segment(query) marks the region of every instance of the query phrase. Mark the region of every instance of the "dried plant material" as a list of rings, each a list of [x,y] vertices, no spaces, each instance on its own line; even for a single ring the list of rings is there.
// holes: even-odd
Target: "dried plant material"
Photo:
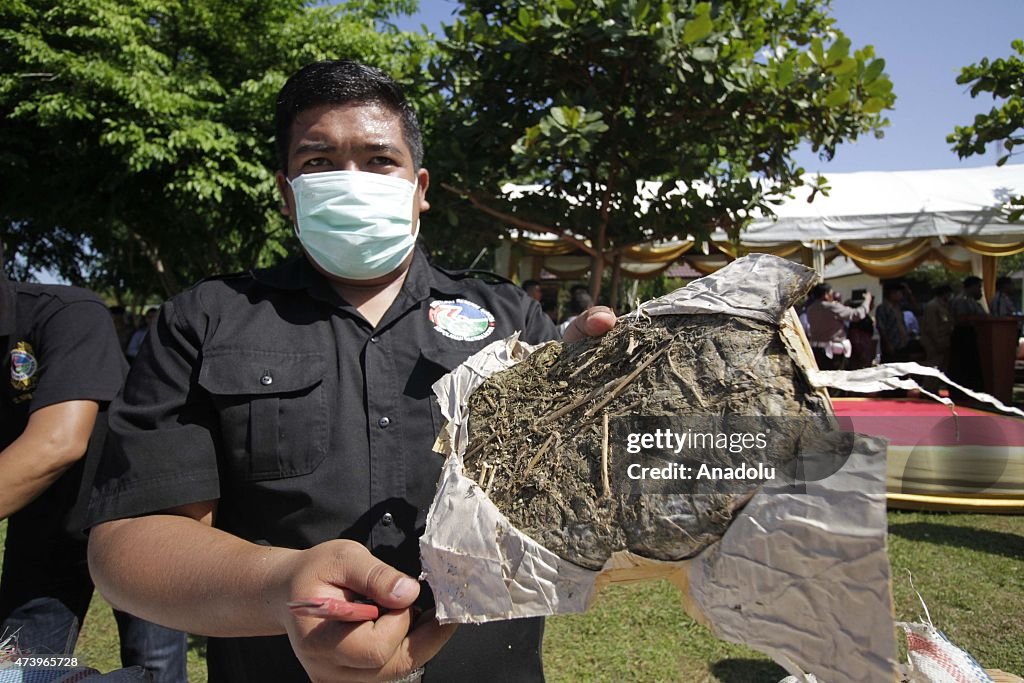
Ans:
[[[465,460],[466,474],[477,481],[513,525],[561,557],[585,568],[600,569],[615,550],[629,550],[653,559],[676,560],[692,556],[722,536],[732,518],[762,482],[737,482],[725,489],[715,480],[697,484],[687,492],[640,492],[625,469],[637,459],[624,452],[626,433],[641,433],[652,418],[703,415],[755,416],[774,434],[761,460],[785,472],[814,433],[831,430],[829,406],[809,385],[781,339],[777,324],[724,314],[686,315],[635,316],[622,321],[606,336],[570,345],[551,345],[535,353],[525,361],[486,380],[469,398],[470,439]],[[715,465],[731,464],[713,449],[689,455]],[[791,433],[781,434],[779,421],[770,423],[770,416],[811,418],[787,422]],[[833,447],[841,452],[849,444],[837,443]]]

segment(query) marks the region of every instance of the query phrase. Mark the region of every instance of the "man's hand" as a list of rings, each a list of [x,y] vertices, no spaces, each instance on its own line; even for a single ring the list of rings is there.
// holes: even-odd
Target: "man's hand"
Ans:
[[[574,319],[566,330],[563,336],[563,341],[567,343],[578,341],[586,337],[600,336],[611,330],[617,322],[616,314],[607,306],[596,306],[586,310]]]
[[[416,581],[375,558],[360,544],[345,540],[324,542],[313,548],[290,555],[273,568],[269,577],[268,598],[278,610],[279,617],[287,632],[294,651],[312,680],[316,682],[351,681],[386,681],[398,679],[421,666],[437,653],[454,632],[456,626],[441,626],[432,620],[410,631],[414,616],[410,609],[420,590]],[[327,598],[353,599],[357,597],[366,598],[388,610],[375,621],[353,622],[333,621],[325,618],[296,616],[287,609],[288,601]]]
[[[137,518],[109,521],[92,528],[89,544],[90,569],[97,586],[113,606],[168,627],[218,637],[266,636],[287,633],[297,657],[315,683],[342,681],[394,681],[421,666],[439,651],[456,628],[430,621],[410,630],[413,617],[409,608],[419,593],[419,583],[372,556],[363,546],[348,540],[332,540],[304,551],[256,545],[210,526],[215,514],[216,501],[207,501]],[[350,599],[359,596],[390,610],[375,621],[345,622],[293,614],[286,603],[323,598]]]

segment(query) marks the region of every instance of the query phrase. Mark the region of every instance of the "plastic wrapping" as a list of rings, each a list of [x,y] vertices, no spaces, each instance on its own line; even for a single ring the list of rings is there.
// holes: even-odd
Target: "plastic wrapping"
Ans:
[[[536,349],[514,337],[492,343],[433,386],[443,413],[449,421],[435,448],[448,456],[420,544],[425,578],[432,587],[441,623],[478,623],[501,619],[583,612],[601,584],[665,577],[681,588],[686,611],[721,637],[766,652],[792,674],[812,673],[828,683],[894,680],[895,640],[893,636],[889,565],[886,553],[885,443],[877,438],[857,437],[852,455],[840,471],[798,493],[761,489],[737,515],[722,538],[695,558],[676,562],[654,561],[624,552],[614,554],[601,571],[590,571],[563,560],[512,526],[474,481],[463,475],[462,457],[468,443],[467,397],[491,374],[516,364]],[[814,368],[805,340],[792,329],[792,316],[778,302],[815,279],[813,271],[770,255],[746,257],[682,290],[642,306],[637,315],[719,312],[779,324],[793,361],[806,371]]]

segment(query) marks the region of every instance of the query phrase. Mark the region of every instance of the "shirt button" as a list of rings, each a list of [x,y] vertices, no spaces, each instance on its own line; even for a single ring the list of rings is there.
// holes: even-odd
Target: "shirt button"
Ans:
[[[260,383],[265,386],[270,386],[273,382],[273,378],[269,373],[265,373],[260,379]]]
[[[370,342],[375,344],[379,342],[379,338],[376,336],[371,336],[369,339]]]
[[[389,512],[383,515],[381,519],[382,525],[387,526],[391,526],[394,520],[392,514]]]
[[[384,416],[379,419],[378,422],[379,427],[384,428],[388,427],[391,421],[388,417]]]

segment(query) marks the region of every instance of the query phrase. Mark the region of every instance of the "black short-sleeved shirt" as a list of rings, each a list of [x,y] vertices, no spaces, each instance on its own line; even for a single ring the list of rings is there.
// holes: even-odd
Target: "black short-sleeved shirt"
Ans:
[[[218,499],[215,526],[254,543],[304,549],[331,539],[346,538],[365,544],[378,558],[414,576],[420,572],[418,546],[443,461],[431,448],[443,421],[430,385],[482,347],[517,331],[533,343],[555,338],[555,327],[536,303],[516,286],[451,276],[433,266],[417,251],[401,291],[376,328],[337,295],[305,258],[297,257],[274,268],[204,281],[165,304],[132,369],[123,394],[111,407],[110,434],[90,508],[91,525],[193,502]],[[426,681],[477,680],[480,676],[518,681],[540,680],[541,619],[463,627],[428,667]],[[285,636],[268,638],[212,639],[207,650],[211,681],[287,681],[306,680]]]
[[[32,412],[48,406],[72,400],[93,400],[103,406],[114,398],[121,387],[127,368],[108,309],[93,293],[76,287],[19,283],[0,279],[0,343],[4,349],[0,395],[0,449],[6,448],[23,433]],[[16,551],[23,536],[27,544],[37,543],[49,533],[56,533],[68,524],[65,517],[75,501],[81,476],[81,464],[70,470],[27,506],[10,517],[8,552]]]

